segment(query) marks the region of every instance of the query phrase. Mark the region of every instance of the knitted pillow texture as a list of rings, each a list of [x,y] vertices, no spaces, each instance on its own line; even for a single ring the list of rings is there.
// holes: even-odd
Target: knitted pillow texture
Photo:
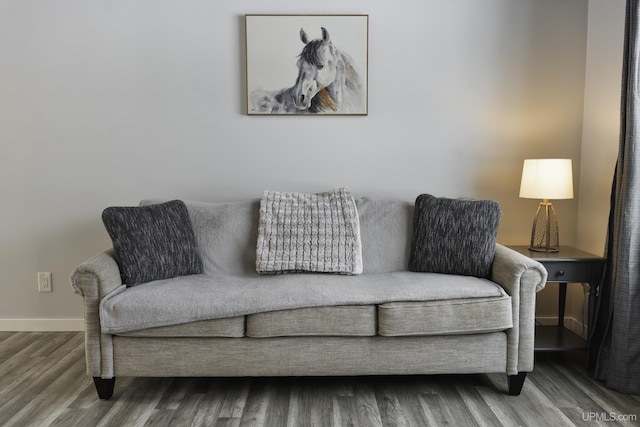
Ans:
[[[102,212],[102,221],[113,243],[116,259],[119,265],[123,282],[129,287],[156,280],[166,279],[178,276],[203,273],[203,265],[198,251],[192,226],[186,206],[183,201],[175,200],[160,204],[137,207],[109,207]]]
[[[415,205],[413,237],[409,263],[409,271],[454,274],[489,278],[495,253],[496,238],[501,215],[501,208],[497,202],[488,200],[470,200],[438,198],[428,194],[423,194],[417,197]]]

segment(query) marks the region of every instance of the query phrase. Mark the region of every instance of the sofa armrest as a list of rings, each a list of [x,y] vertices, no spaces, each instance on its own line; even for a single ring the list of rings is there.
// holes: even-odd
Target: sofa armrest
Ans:
[[[109,249],[90,258],[78,266],[71,275],[71,283],[75,293],[84,297],[88,296],[97,295],[100,300],[109,293],[123,285],[119,268],[115,258],[113,249]]]
[[[113,360],[112,339],[110,335],[102,334],[100,319],[100,301],[107,295],[114,291],[123,287],[119,267],[115,259],[113,250],[111,249],[94,256],[84,262],[75,269],[70,278],[74,292],[82,296],[84,303],[85,345],[87,368],[87,372],[90,376],[108,378],[113,377]]]
[[[492,268],[492,280],[502,286],[509,292],[509,288],[515,290],[517,287],[524,286],[537,292],[541,291],[545,287],[547,276],[547,272],[542,264],[503,245],[497,244],[496,251]]]
[[[507,373],[512,376],[520,372],[529,372],[533,369],[534,357],[535,319],[535,311],[536,293],[543,289],[547,279],[547,272],[542,264],[515,251],[497,243],[494,261],[492,267],[492,280],[504,288],[512,298],[513,328],[508,331],[508,344]]]

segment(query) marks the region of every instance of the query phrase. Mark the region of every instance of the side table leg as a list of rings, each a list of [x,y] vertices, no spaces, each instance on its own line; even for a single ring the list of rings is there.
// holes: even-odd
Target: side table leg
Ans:
[[[596,310],[596,299],[598,290],[597,286],[593,286],[590,282],[588,285],[589,286],[587,298],[588,298],[587,329],[587,337],[590,337],[591,328],[593,324]]]
[[[566,301],[567,283],[559,283],[558,318],[558,326],[560,329],[564,328],[565,307]]]
[[[587,311],[588,309],[587,318],[587,368],[590,369],[594,367],[595,361],[597,357],[597,353],[595,353],[593,357],[591,356],[592,352],[591,345],[591,335],[593,330],[593,326],[595,321],[596,307],[596,303],[599,290],[597,285],[593,285],[590,283],[588,283],[588,294],[586,297],[588,300]]]

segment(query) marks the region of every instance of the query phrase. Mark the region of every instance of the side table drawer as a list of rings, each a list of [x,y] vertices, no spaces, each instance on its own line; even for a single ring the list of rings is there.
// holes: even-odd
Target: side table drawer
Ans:
[[[579,261],[575,262],[542,262],[548,273],[548,282],[555,282],[580,283],[590,283],[593,277],[592,262],[587,262],[583,263]]]

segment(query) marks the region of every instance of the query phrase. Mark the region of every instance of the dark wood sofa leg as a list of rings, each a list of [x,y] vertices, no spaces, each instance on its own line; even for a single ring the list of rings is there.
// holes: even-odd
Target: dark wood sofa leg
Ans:
[[[93,377],[94,382],[99,398],[103,400],[107,400],[111,398],[113,394],[115,382],[115,377],[109,379],[105,379],[98,377]]]
[[[527,372],[520,372],[516,375],[508,376],[508,383],[509,395],[516,396],[520,395],[524,382],[526,378]]]

